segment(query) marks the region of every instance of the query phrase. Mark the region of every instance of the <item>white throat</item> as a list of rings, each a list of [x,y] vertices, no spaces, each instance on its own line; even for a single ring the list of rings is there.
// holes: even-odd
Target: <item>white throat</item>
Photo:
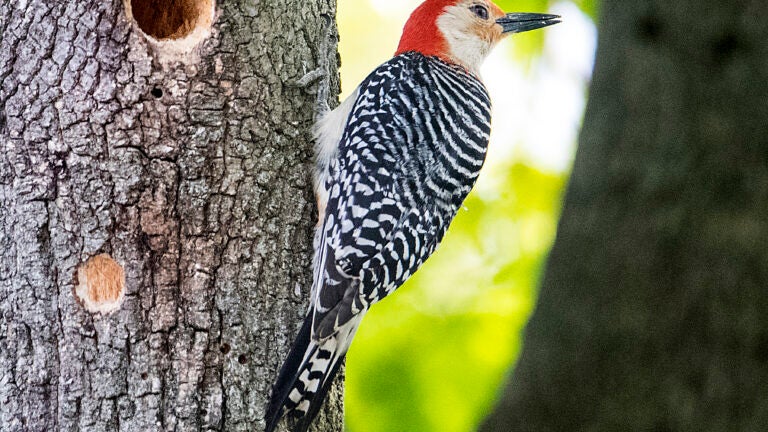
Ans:
[[[449,46],[451,57],[474,73],[479,76],[479,69],[492,48],[492,42],[480,38],[475,34],[471,32],[467,24],[471,20],[470,13],[466,8],[457,6],[451,6],[446,8],[436,21],[438,27]]]

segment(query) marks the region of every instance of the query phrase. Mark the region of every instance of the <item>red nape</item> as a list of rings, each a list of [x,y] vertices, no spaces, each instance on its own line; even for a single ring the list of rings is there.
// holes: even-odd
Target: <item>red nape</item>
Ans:
[[[448,53],[448,46],[446,41],[438,27],[436,21],[445,8],[455,4],[458,0],[427,0],[414,10],[409,19],[405,24],[399,45],[395,55],[398,55],[410,51],[416,51],[426,55],[438,56],[446,60],[450,60]]]

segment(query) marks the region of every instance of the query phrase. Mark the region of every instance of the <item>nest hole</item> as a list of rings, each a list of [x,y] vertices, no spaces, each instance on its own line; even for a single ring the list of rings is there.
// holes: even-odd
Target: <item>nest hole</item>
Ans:
[[[129,9],[129,14],[136,22],[141,30],[147,35],[156,39],[167,40],[180,39],[186,37],[199,27],[210,28],[213,17],[212,0],[126,0],[126,4]]]

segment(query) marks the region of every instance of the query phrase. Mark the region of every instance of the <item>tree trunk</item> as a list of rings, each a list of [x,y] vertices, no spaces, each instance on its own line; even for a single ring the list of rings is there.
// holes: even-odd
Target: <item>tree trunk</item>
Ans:
[[[274,376],[302,319],[311,283],[312,230],[316,218],[310,176],[312,153],[311,131],[315,109],[336,101],[338,86],[334,0],[242,1],[213,3],[209,0],[27,1],[0,4],[0,293],[0,431],[106,431],[199,430],[248,431],[262,429],[264,410]],[[315,431],[339,431],[342,423],[341,386],[336,386]]]
[[[768,295],[768,140],[766,133],[768,114],[768,1],[725,2],[705,0],[619,2],[606,0],[603,5],[597,61],[582,134],[556,240],[546,267],[538,304],[524,335],[524,349],[500,404],[481,429],[487,431],[763,431],[768,423]]]

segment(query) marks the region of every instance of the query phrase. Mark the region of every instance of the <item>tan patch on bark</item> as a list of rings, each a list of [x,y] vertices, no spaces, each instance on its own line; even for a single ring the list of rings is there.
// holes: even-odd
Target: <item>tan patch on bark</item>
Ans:
[[[75,289],[76,294],[82,304],[89,312],[106,314],[118,310],[124,298],[125,284],[125,276],[123,268],[107,254],[100,254],[91,258],[79,267],[77,273],[78,282]]]

